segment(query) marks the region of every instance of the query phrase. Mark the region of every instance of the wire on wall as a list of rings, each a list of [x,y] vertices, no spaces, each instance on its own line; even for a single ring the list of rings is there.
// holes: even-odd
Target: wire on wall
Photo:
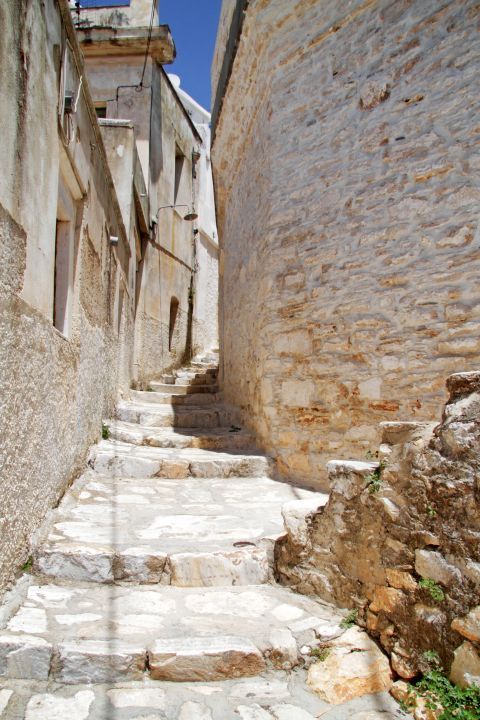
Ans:
[[[143,83],[145,75],[152,35],[153,30],[153,26],[155,11],[157,0],[152,0],[152,3],[150,19],[149,30],[146,49],[143,66],[142,72],[139,84],[137,88],[140,92],[143,87]]]

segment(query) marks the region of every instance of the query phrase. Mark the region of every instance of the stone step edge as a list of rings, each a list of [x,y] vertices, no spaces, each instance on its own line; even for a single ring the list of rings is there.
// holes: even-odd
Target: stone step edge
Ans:
[[[139,391],[135,390],[132,394],[131,402],[149,406],[162,405],[167,405],[185,407],[197,407],[212,406],[221,401],[222,398],[220,393],[189,393],[185,394],[151,391]]]
[[[116,455],[105,450],[96,451],[90,456],[89,463],[92,468],[101,474],[111,477],[111,473],[124,477],[139,478],[155,477],[165,479],[184,479],[188,477],[197,477],[201,478],[212,477],[222,478],[235,477],[269,477],[273,466],[273,461],[265,456],[242,454],[236,456],[232,453],[232,458],[213,458],[193,460],[179,458],[172,454],[172,458],[148,458],[125,454]]]
[[[179,587],[218,587],[273,584],[273,551],[275,541],[281,537],[280,532],[277,538],[263,538],[259,540],[242,542],[242,546],[210,551],[165,553],[160,551],[156,552],[135,553],[105,548],[98,549],[83,547],[78,542],[78,547],[64,548],[45,543],[33,551],[33,572],[40,577],[60,579],[64,581],[91,582],[105,584],[124,583],[172,585]]]
[[[109,431],[109,440],[128,443],[140,447],[156,447],[166,449],[202,449],[222,451],[222,447],[227,451],[234,446],[241,445],[246,451],[250,449],[253,454],[257,451],[255,435],[245,430],[233,431],[226,426],[224,433],[209,432],[209,428],[182,428],[183,433],[177,433],[168,427],[148,428],[135,423],[130,423],[113,419],[107,419],[102,421]],[[181,444],[175,445],[176,435],[180,443],[180,438],[192,440],[190,445]],[[131,427],[118,427],[118,422],[122,422]],[[139,431],[143,433],[142,437],[135,436]]]
[[[155,680],[169,680],[181,682],[212,681],[257,675],[267,669],[269,657],[276,648],[272,646],[261,649],[250,640],[235,636],[217,635],[196,636],[191,638],[175,637],[150,641],[146,646],[119,640],[71,640],[54,644],[40,637],[29,635],[0,634],[0,677],[23,680],[52,680],[68,684],[92,683],[96,684],[117,681],[134,681],[149,677]]]

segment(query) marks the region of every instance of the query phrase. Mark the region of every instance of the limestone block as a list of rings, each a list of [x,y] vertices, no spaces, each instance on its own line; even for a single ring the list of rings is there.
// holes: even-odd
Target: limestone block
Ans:
[[[270,712],[273,713],[274,720],[315,720],[314,716],[300,707],[289,704],[278,704],[269,708]]]
[[[313,349],[311,336],[307,330],[295,330],[289,333],[285,333],[275,338],[274,345],[274,349],[276,353],[281,353],[297,355],[309,355]]]
[[[151,678],[161,680],[184,681],[210,681],[256,675],[264,668],[264,659],[255,645],[247,640],[229,636],[218,637],[174,638],[154,641],[148,650]]]
[[[46,680],[49,675],[52,652],[52,646],[45,640],[36,636],[23,635],[17,636],[0,636],[0,676],[21,679]]]
[[[457,582],[461,582],[461,573],[457,568],[449,564],[441,554],[437,551],[421,550],[415,550],[415,569],[420,576],[431,579],[448,587]]]
[[[474,684],[480,686],[480,657],[474,645],[468,641],[464,641],[462,645],[455,650],[453,662],[450,671],[450,680],[454,683],[462,687],[466,687]]]
[[[114,564],[113,563],[115,580],[127,580],[131,582],[144,583],[157,583],[162,580],[166,565],[167,555],[160,552],[154,554],[148,554],[143,548],[129,548],[115,557]]]
[[[391,654],[390,659],[393,670],[401,677],[406,679],[410,679],[414,677],[417,673],[417,668],[415,664],[407,657],[402,654],[395,652],[395,648]]]
[[[480,372],[475,371],[450,374],[446,381],[446,387],[450,394],[449,401],[451,403],[468,395],[474,393],[480,393]]]
[[[414,606],[414,613],[418,621],[440,628],[446,620],[446,615],[440,608],[428,606],[417,602]]]
[[[77,544],[64,544],[63,548],[41,548],[36,554],[34,560],[34,567],[37,572],[52,577],[77,581],[108,582],[113,582],[112,559],[111,554]]]
[[[119,680],[138,680],[142,678],[146,662],[146,653],[143,648],[125,642],[96,640],[77,640],[73,642],[66,642],[59,645],[54,663],[55,667],[54,673],[57,680],[67,684],[96,683],[104,683]]]
[[[464,637],[473,642],[480,643],[480,606],[477,606],[470,611],[464,618],[455,618],[451,624],[452,629],[459,633]]]
[[[0,689],[0,717],[5,709],[6,709],[10,699],[13,694],[13,690],[6,689],[2,689],[1,691]]]
[[[315,383],[311,380],[306,380],[302,381],[298,380],[287,380],[282,382],[281,389],[281,398],[282,404],[291,407],[306,407],[310,405],[315,392]]]
[[[239,700],[247,698],[257,697],[268,698],[274,700],[282,700],[290,697],[290,693],[288,680],[272,679],[268,680],[261,678],[245,680],[235,684],[229,689],[229,696]]]
[[[365,477],[374,471],[379,463],[355,461],[334,460],[327,463],[327,470],[330,482],[331,491],[339,494],[350,500],[359,495],[365,488]]]
[[[308,673],[307,683],[324,701],[334,704],[339,704],[360,696],[389,690],[392,684],[390,666],[387,658],[370,638],[358,628],[352,628],[332,644],[331,652],[324,661],[317,662],[310,666]]]
[[[14,632],[30,633],[33,635],[45,633],[47,630],[47,618],[46,611],[42,608],[37,608],[26,606],[22,606],[7,624],[7,629]]]
[[[298,652],[296,640],[289,629],[285,628],[275,628],[270,632],[269,641],[271,646],[270,659],[274,666],[282,669],[289,670],[298,664]]]
[[[394,588],[405,590],[411,592],[415,591],[417,587],[417,583],[410,573],[392,568],[386,568],[386,576],[388,584]]]
[[[402,591],[398,589],[390,587],[383,587],[377,586],[375,589],[372,601],[369,607],[370,611],[377,613],[382,611],[388,614],[391,614],[401,608],[405,601],[406,597]]]
[[[240,716],[241,720],[273,720],[272,714],[257,704],[253,704],[248,706],[243,705],[239,705],[236,709],[236,713]]]
[[[94,465],[96,471],[108,477],[124,477],[135,478],[154,477],[160,470],[163,463],[159,460],[155,460],[140,457],[116,456],[112,453],[104,452],[98,452],[95,458]]]
[[[62,697],[58,695],[48,694],[38,694],[31,697],[27,705],[25,715],[25,720],[67,720],[88,720],[90,707],[95,699],[95,694],[90,690],[84,690],[78,692],[71,697]]]
[[[282,514],[286,530],[292,543],[304,547],[308,545],[308,518],[327,504],[329,495],[319,493],[312,497],[299,500],[295,500],[285,503],[282,507]]]
[[[184,587],[204,586],[253,585],[260,585],[268,582],[271,575],[271,570],[267,551],[253,546],[232,552],[202,553],[176,553],[170,557],[171,579],[171,584]]]
[[[210,709],[206,705],[191,701],[188,701],[182,705],[178,716],[178,720],[212,720],[212,714]]]
[[[130,688],[119,688],[108,690],[107,694],[113,706],[117,708],[136,707],[146,707],[161,710],[165,709],[166,696],[164,690],[161,689],[144,687],[140,689]]]

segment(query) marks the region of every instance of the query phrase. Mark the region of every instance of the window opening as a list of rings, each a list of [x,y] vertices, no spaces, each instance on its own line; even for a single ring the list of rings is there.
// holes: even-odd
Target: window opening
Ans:
[[[55,241],[53,291],[53,324],[62,334],[68,337],[70,333],[71,315],[73,292],[73,270],[74,238],[76,211],[75,203],[61,176],[59,182]]]
[[[174,195],[173,202],[175,205],[179,201],[181,196],[180,193],[181,186],[182,176],[184,165],[185,157],[181,151],[178,147],[176,147],[175,158],[175,170],[174,191]]]
[[[97,117],[97,118],[102,119],[106,119],[107,117],[107,107],[106,103],[96,103],[95,105],[95,109]]]
[[[179,300],[175,297],[171,297],[170,308],[169,331],[169,351],[171,351],[172,347],[173,336],[174,334],[179,305]]]

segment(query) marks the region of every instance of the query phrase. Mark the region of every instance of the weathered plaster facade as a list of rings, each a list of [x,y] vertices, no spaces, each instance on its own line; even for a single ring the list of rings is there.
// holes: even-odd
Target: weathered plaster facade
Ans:
[[[442,377],[458,369],[473,369],[479,361],[479,313],[478,146],[479,74],[478,7],[476,2],[338,0],[334,2],[261,0],[239,3],[247,7],[240,38],[229,37],[229,19],[235,16],[232,0],[224,3],[213,70],[214,91],[220,84],[212,154],[216,186],[221,257],[221,348],[223,355],[223,384],[227,400],[240,407],[242,420],[256,430],[264,447],[276,456],[281,474],[320,487],[326,487],[325,461],[334,457],[361,457],[377,443],[379,421],[409,418],[432,419],[444,394]]]
[[[168,75],[185,109],[203,140],[199,148],[200,156],[196,165],[197,184],[196,203],[198,218],[195,226],[198,231],[196,235],[196,249],[195,304],[194,345],[200,348],[213,348],[218,346],[218,240],[213,179],[210,154],[211,138],[210,124],[212,115],[202,107],[180,87],[180,77],[173,75]]]
[[[143,69],[148,40],[148,27],[124,28],[108,17],[101,26],[90,26],[83,20],[83,11],[77,29],[86,59],[89,81],[97,108],[101,108],[108,121],[118,122],[124,117],[134,126],[149,204],[149,237],[141,248],[139,263],[140,288],[137,300],[135,331],[135,383],[140,386],[171,368],[177,367],[196,353],[218,345],[217,306],[216,241],[210,226],[215,226],[211,167],[204,167],[209,137],[191,118],[159,62],[172,62],[174,50],[167,26],[153,29],[159,37],[150,45],[144,75]],[[183,218],[194,206],[199,219],[193,223]],[[136,43],[126,44],[133,30],[136,34]],[[203,198],[209,191],[211,203],[208,207]]]
[[[0,593],[4,590],[21,563],[26,560],[29,536],[62,495],[69,481],[83,469],[88,449],[101,435],[102,418],[111,411],[118,395],[129,389],[132,364],[134,306],[129,277],[132,259],[130,239],[125,228],[90,95],[84,77],[82,61],[66,2],[12,2],[0,6],[0,95],[11,100],[0,104],[0,121],[2,129],[2,172],[0,178],[0,317],[2,342],[0,352],[1,501],[0,524]],[[63,96],[72,91],[74,112],[63,112]],[[118,238],[116,246],[111,244],[110,237]]]

